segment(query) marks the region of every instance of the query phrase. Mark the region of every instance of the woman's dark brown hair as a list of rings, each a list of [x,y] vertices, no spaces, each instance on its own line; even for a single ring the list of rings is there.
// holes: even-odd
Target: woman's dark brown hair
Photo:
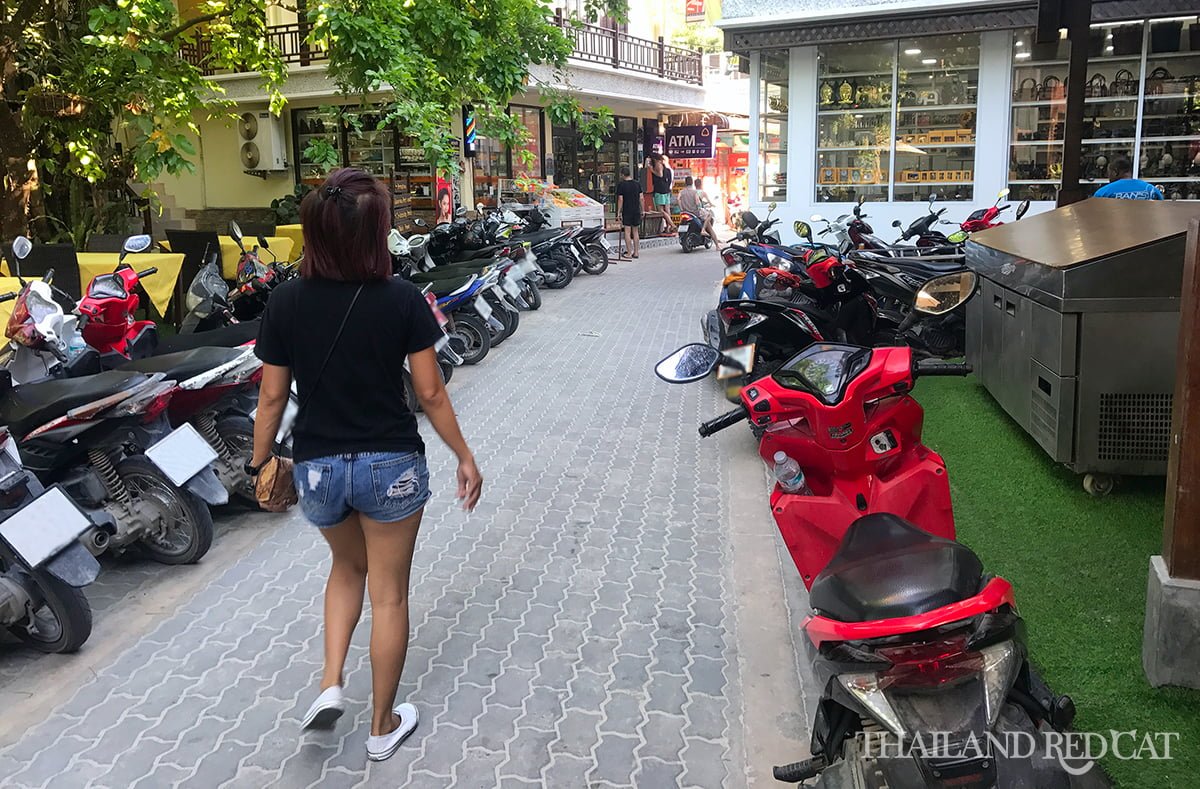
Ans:
[[[384,279],[392,275],[391,259],[387,247],[387,234],[391,226],[390,217],[391,202],[385,186],[371,174],[352,168],[334,170],[324,183],[305,197],[300,208],[304,245],[301,272],[302,277],[355,282]]]

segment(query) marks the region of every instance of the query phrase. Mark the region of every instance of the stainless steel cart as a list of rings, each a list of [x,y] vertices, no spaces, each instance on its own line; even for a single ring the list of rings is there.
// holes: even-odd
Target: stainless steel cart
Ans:
[[[1116,475],[1161,475],[1166,473],[1171,422],[1183,258],[1188,220],[1200,216],[1200,205],[1192,203],[1092,199],[976,234],[966,245],[966,262],[981,278],[981,289],[967,306],[967,354],[985,388],[1054,460],[1085,476],[1084,487],[1095,496],[1110,492]]]

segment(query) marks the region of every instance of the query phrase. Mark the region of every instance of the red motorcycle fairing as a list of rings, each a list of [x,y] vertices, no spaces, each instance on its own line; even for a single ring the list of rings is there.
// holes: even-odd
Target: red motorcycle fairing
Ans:
[[[907,393],[913,386],[911,349],[905,348],[855,349],[842,345],[818,344],[811,348],[857,353],[847,365],[848,381],[835,392],[823,396],[785,385],[793,359],[771,375],[742,388],[741,399],[754,424],[765,429],[759,448],[763,460],[772,465],[775,453],[781,450],[800,464],[813,495],[790,494],[777,486],[770,497],[773,515],[807,589],[830,560],[851,523],[863,515],[879,512],[896,514],[936,536],[954,539],[955,532],[948,478],[942,457],[922,444],[923,409]]]
[[[102,354],[114,353],[129,359],[132,342],[142,339],[149,330],[157,331],[154,321],[134,321],[132,317],[140,302],[136,290],[139,284],[138,272],[124,264],[114,272],[94,277],[88,285],[87,292],[78,305],[79,312],[86,317],[81,330],[85,342]]]

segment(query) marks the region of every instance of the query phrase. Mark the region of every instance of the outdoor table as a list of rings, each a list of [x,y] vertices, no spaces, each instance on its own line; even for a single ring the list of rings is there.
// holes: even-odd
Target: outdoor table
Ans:
[[[241,250],[233,239],[222,236],[219,240],[220,245],[222,265],[222,277],[227,280],[236,280],[237,274],[237,265],[241,255]],[[292,238],[280,236],[268,236],[269,250],[259,250],[259,257],[265,265],[273,261],[272,254],[282,263],[289,262],[293,244]],[[258,242],[254,237],[247,237],[242,241],[249,249]]]
[[[144,279],[140,283],[160,316],[166,316],[167,307],[176,291],[185,256],[177,253],[138,253],[127,255],[124,262],[139,271],[154,267],[158,269],[156,273]],[[79,264],[81,288],[85,294],[88,284],[97,275],[110,273],[116,269],[120,258],[119,253],[98,253],[78,252],[76,256]]]
[[[20,280],[15,277],[4,276],[0,278],[0,295],[6,294],[12,292],[19,292],[21,288]],[[6,327],[16,300],[9,300],[0,303],[0,327]]]
[[[276,226],[276,235],[290,239],[293,243],[291,254],[287,260],[292,263],[302,255],[304,245],[302,228],[302,224],[290,224]]]

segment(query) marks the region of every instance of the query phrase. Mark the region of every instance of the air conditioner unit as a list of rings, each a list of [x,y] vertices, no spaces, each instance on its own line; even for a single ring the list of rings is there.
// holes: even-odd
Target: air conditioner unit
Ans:
[[[267,110],[243,111],[238,120],[239,155],[243,171],[279,171],[288,169],[286,157],[282,121]]]

